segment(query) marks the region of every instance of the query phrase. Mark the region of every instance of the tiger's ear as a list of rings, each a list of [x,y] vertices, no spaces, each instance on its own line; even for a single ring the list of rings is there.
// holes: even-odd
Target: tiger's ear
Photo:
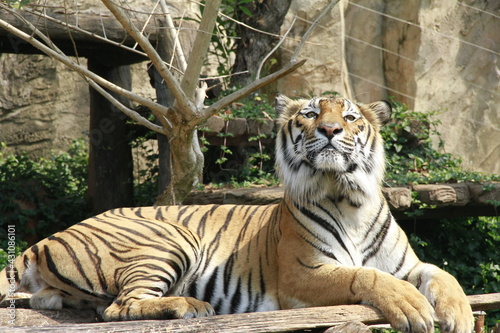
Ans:
[[[306,104],[307,100],[300,99],[298,100],[293,100],[282,94],[278,94],[275,98],[275,107],[278,123],[278,124],[282,124],[286,122]]]
[[[380,126],[383,126],[388,123],[391,119],[392,108],[390,103],[389,102],[384,100],[385,101],[379,101],[371,103],[367,105],[366,106],[373,111],[376,115],[378,119]]]
[[[291,104],[292,100],[286,96],[280,93],[278,93],[275,98],[275,108],[277,116],[279,117],[285,112],[288,105]]]

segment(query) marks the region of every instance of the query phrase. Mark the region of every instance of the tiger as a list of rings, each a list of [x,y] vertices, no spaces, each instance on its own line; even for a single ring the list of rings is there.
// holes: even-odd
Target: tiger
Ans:
[[[277,174],[284,189],[283,199],[279,203],[267,205],[183,205],[113,209],[78,223],[31,246],[0,273],[0,296],[3,300],[15,290],[33,293],[29,303],[33,309],[92,308],[106,321],[195,318],[215,315],[349,304],[367,304],[378,308],[393,328],[403,332],[434,332],[435,320],[444,332],[472,332],[474,319],[468,299],[456,279],[436,266],[420,261],[412,249],[405,234],[395,221],[381,190],[385,169],[385,156],[380,128],[390,121],[392,109],[387,101],[364,104],[341,97],[290,98],[279,93],[276,98],[277,127],[275,164]]]

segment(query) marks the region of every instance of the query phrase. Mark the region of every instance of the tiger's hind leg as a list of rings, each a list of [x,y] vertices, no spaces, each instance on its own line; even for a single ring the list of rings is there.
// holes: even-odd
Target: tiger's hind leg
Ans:
[[[111,301],[109,300],[98,299],[88,300],[72,296],[70,294],[49,286],[48,285],[31,296],[30,301],[30,307],[34,309],[43,310],[59,310],[65,307],[76,309],[95,309],[109,306]]]
[[[106,321],[131,320],[150,319],[184,319],[211,316],[216,313],[210,304],[191,297],[183,297],[170,296],[166,297],[157,297],[141,299],[130,299],[125,304],[118,298],[107,308],[101,314],[102,318]]]
[[[167,247],[156,249],[148,247],[134,252],[134,256],[127,259],[121,259],[125,263],[115,271],[116,283],[118,290],[117,296],[111,305],[101,310],[99,314],[106,321],[157,319],[174,319],[204,317],[214,315],[215,311],[210,304],[191,297],[181,297],[184,289],[189,287],[189,281],[193,281],[193,276],[199,268],[201,260],[199,253],[199,243],[193,241],[191,247],[187,246],[181,247],[170,241]],[[178,243],[182,243],[179,239]]]
[[[58,310],[62,309],[63,305],[63,301],[64,295],[60,290],[50,287],[46,287],[33,294],[30,300],[30,304],[31,308],[41,310]]]

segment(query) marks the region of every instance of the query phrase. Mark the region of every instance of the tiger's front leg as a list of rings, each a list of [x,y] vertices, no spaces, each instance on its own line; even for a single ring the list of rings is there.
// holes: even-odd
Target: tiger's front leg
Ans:
[[[408,281],[415,285],[419,289],[422,294],[424,294],[435,309],[436,315],[438,321],[442,332],[468,333],[473,330],[474,320],[470,304],[466,296],[458,282],[453,276],[433,265],[424,263],[421,263],[411,271],[408,277]]]
[[[375,306],[382,312],[393,328],[403,332],[434,332],[434,310],[425,297],[410,283],[396,278],[389,274],[372,268],[362,267],[347,267],[328,264],[309,266],[304,262],[292,270],[283,270],[280,266],[280,302],[284,308],[292,308],[362,303]]]

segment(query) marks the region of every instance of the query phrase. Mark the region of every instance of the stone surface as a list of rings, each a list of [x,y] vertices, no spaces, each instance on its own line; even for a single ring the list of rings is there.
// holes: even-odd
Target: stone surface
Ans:
[[[289,95],[301,96],[316,95],[325,91],[335,91],[364,103],[393,96],[417,111],[425,112],[437,110],[443,111],[438,117],[442,124],[437,127],[444,141],[444,151],[461,157],[466,169],[500,174],[500,78],[498,66],[500,47],[500,31],[499,9],[496,3],[490,1],[458,2],[453,0],[433,1],[385,1],[355,0],[342,7],[338,4],[323,20],[301,52],[301,56],[309,60],[286,80],[279,81],[278,90]],[[299,39],[311,22],[328,3],[324,0],[294,0],[282,30],[287,30],[294,15],[299,17],[291,33],[292,38]],[[283,62],[289,59],[298,41],[288,41],[282,54]]]

